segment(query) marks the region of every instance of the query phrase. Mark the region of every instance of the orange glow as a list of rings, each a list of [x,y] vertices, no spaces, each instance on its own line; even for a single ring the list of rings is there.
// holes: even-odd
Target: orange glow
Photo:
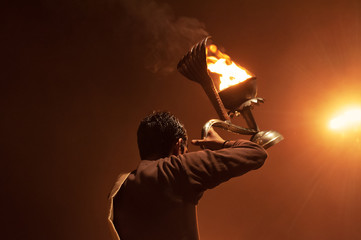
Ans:
[[[231,59],[228,55],[221,52],[217,47],[217,46],[213,44],[207,47],[207,67],[210,72],[214,73],[219,74],[220,78],[220,84],[219,89],[220,91],[233,85],[237,84],[246,80],[252,77],[252,75],[244,69],[231,60]]]
[[[345,110],[340,114],[332,119],[329,123],[329,127],[334,130],[344,131],[345,130],[349,130],[360,131],[361,129],[361,107],[353,107],[355,108],[350,108]]]

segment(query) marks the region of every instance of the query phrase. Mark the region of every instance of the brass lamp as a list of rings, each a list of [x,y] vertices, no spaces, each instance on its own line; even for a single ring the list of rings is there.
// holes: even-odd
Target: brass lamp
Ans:
[[[245,79],[240,82],[218,91],[213,80],[209,74],[210,71],[207,65],[208,53],[210,37],[206,37],[205,39],[194,45],[190,51],[179,61],[177,68],[179,72],[189,79],[198,83],[202,86],[216,111],[220,119],[213,119],[209,121],[203,126],[202,133],[202,138],[206,137],[211,127],[218,127],[229,131],[235,133],[252,136],[250,140],[266,148],[268,148],[283,140],[283,136],[279,133],[273,130],[263,131],[260,130],[255,120],[251,111],[254,105],[258,105],[265,101],[261,98],[257,98],[257,92],[256,77],[250,74],[247,75],[247,79]],[[231,123],[231,117],[237,116],[242,115],[246,122],[248,127],[246,128]]]

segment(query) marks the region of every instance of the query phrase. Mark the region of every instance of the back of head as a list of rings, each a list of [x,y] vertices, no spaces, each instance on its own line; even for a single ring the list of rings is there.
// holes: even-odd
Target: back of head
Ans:
[[[187,140],[187,136],[185,128],[175,116],[168,112],[154,112],[142,120],[138,128],[137,135],[138,146],[140,154],[141,159],[146,159],[154,156],[157,158],[167,157],[170,153],[174,145],[175,145],[179,138],[182,138],[185,144]]]

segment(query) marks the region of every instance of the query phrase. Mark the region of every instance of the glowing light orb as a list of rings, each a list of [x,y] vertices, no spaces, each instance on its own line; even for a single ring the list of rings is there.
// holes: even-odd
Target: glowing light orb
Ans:
[[[361,107],[357,108],[354,108],[348,109],[343,112],[339,115],[333,118],[329,123],[329,127],[334,130],[354,130],[356,131],[361,130]]]

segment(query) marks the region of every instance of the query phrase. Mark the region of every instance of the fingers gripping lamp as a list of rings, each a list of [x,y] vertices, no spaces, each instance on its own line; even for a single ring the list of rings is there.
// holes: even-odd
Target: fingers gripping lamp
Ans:
[[[251,140],[266,148],[268,148],[283,140],[283,136],[277,132],[272,130],[264,131],[260,131],[251,111],[254,105],[258,105],[264,102],[262,98],[256,97],[257,93],[256,77],[244,69],[240,68],[233,63],[228,56],[220,52],[215,45],[209,43],[211,37],[207,37],[195,45],[179,62],[177,68],[179,72],[189,79],[198,83],[202,86],[216,111],[220,119],[212,119],[203,126],[202,133],[202,137],[207,136],[209,130],[212,126],[221,128],[231,132],[246,135],[252,135]],[[210,77],[209,72],[216,72],[222,76],[226,76],[232,83],[218,91],[212,78]],[[248,129],[231,123],[231,117],[242,115],[248,125]],[[220,72],[214,69],[223,64],[225,70]],[[242,75],[243,78],[238,81],[233,81]],[[224,84],[221,79],[221,85]],[[236,71],[234,75],[231,74]]]

